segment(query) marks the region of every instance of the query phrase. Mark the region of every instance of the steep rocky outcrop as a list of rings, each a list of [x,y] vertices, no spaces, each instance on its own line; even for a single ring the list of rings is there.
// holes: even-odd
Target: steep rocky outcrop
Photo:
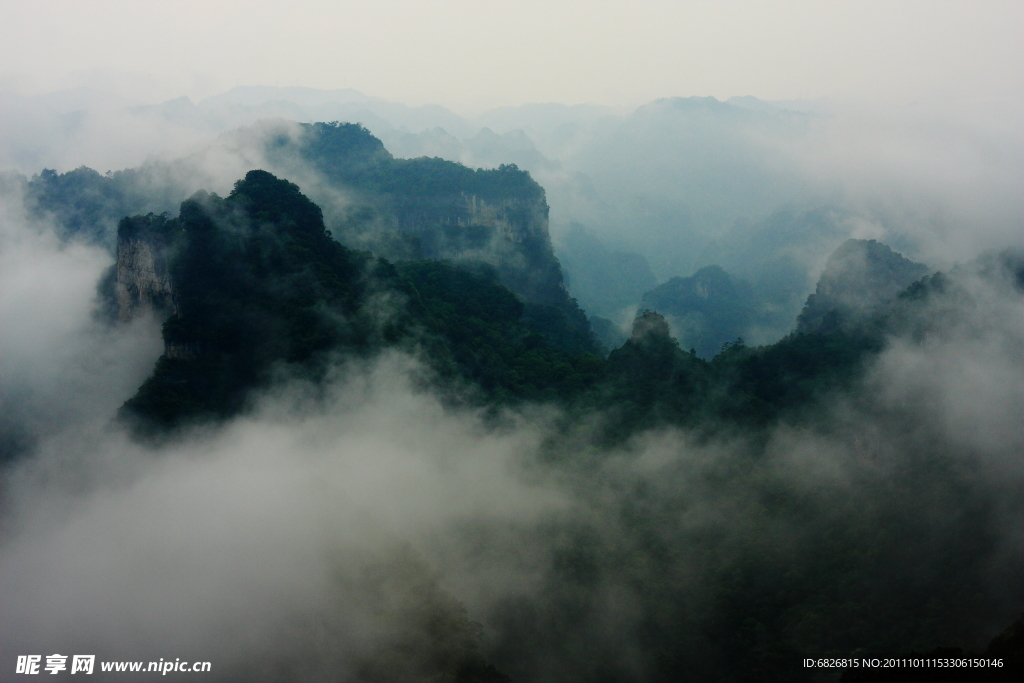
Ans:
[[[227,198],[201,192],[182,203],[178,217],[148,216],[122,220],[120,238],[117,291],[126,302],[117,312],[125,318],[149,309],[166,315],[162,328],[165,351],[150,376],[120,414],[143,433],[156,433],[191,420],[223,419],[244,410],[251,390],[272,383],[277,368],[316,382],[343,359],[371,355],[391,346],[416,352],[436,370],[438,386],[450,389],[469,379],[490,396],[510,401],[568,395],[598,378],[600,360],[591,353],[566,350],[586,345],[554,307],[527,304],[498,282],[493,270],[476,273],[431,260],[395,264],[343,246],[326,231],[321,209],[292,183],[261,170],[249,171]]]
[[[879,306],[893,299],[911,284],[929,273],[928,266],[911,261],[889,247],[874,240],[850,240],[846,241],[830,255],[814,292],[810,295],[797,321],[797,331],[803,333],[824,333],[838,330],[863,320],[877,310]]]
[[[351,199],[340,216],[326,196],[322,201],[328,226],[342,242],[394,259],[426,259],[487,264],[495,268],[500,281],[526,301],[569,309],[574,308],[563,282],[561,269],[552,249],[548,227],[549,209],[543,188],[512,163],[493,169],[473,169],[440,158],[395,159],[373,135],[357,124],[305,124],[300,141],[276,141],[267,156],[282,162],[296,155],[308,166],[318,171],[327,183],[344,192]],[[320,199],[314,186],[310,197]]]
[[[398,225],[403,232],[415,238],[422,258],[472,264],[487,264],[493,267],[502,283],[526,301],[559,307],[569,307],[569,297],[563,283],[561,271],[552,249],[548,229],[548,207],[543,198],[488,198],[464,192],[435,198],[398,212]]]
[[[251,150],[267,172],[299,180],[323,215],[328,234],[350,249],[368,251],[393,261],[442,260],[473,271],[488,271],[526,303],[526,318],[551,342],[569,351],[597,351],[585,314],[568,293],[548,234],[548,207],[543,188],[512,163],[493,169],[474,169],[438,158],[399,159],[392,156],[375,136],[358,124],[292,124],[267,122],[233,133],[223,146]],[[117,256],[118,268],[105,290],[114,317],[125,320],[149,309],[173,310],[177,298],[166,272],[168,242],[136,225],[113,240],[107,228],[129,212],[166,211],[200,188],[192,186],[203,175],[201,161],[185,159],[102,175],[85,168],[61,176],[49,171],[30,182],[40,211],[49,211],[73,234],[92,234],[110,244]]]
[[[324,213],[326,226],[337,240],[351,248],[365,250],[394,261],[427,259],[491,265],[502,283],[526,301],[553,306],[571,312],[575,307],[568,294],[548,235],[548,207],[543,189],[527,172],[510,163],[494,169],[474,169],[440,158],[395,159],[378,139],[359,124],[339,123],[292,124],[281,121],[267,121],[228,134],[210,152],[231,155],[246,149],[245,171],[256,163],[269,172],[298,181]],[[204,185],[206,157],[202,154],[168,163],[158,162],[103,175],[85,167],[61,174],[48,169],[28,183],[29,204],[40,216],[49,215],[70,236],[103,242],[115,250],[126,249],[124,264],[138,263],[142,273],[160,265],[157,254],[130,253],[136,247],[116,238],[113,228],[124,215],[177,210],[178,205]],[[152,282],[137,292],[125,292],[127,303],[137,296],[144,300]]]
[[[169,314],[175,312],[174,291],[168,267],[169,236],[161,230],[165,222],[162,218],[151,214],[123,219],[118,228],[116,255],[114,292],[117,320],[127,321],[146,313]]]
[[[304,165],[317,170],[324,183],[350,198],[340,212],[325,194],[323,201],[328,227],[341,242],[397,261],[426,259],[448,261],[471,269],[481,266],[493,270],[499,281],[527,303],[526,315],[544,335],[556,317],[561,330],[566,322],[574,331],[571,339],[548,337],[551,342],[570,351],[597,350],[586,316],[569,294],[551,243],[548,220],[549,209],[543,188],[525,171],[510,163],[494,169],[474,169],[438,158],[395,159],[374,136],[358,124],[305,124],[300,139],[277,139],[268,150],[268,157],[284,164],[299,157]],[[314,186],[310,197],[320,199]]]

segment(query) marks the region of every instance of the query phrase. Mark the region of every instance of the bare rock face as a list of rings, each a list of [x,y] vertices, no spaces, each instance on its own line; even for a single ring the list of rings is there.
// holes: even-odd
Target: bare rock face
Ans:
[[[451,212],[434,226],[426,224],[418,236],[422,243],[428,244],[429,257],[438,259],[487,263],[495,267],[500,279],[505,285],[528,301],[559,306],[569,299],[562,279],[562,275],[550,241],[548,221],[549,208],[543,197],[536,199],[486,199],[472,194],[462,193],[449,198]]]
[[[503,164],[494,169],[473,169],[437,158],[395,159],[382,143],[359,124],[318,123],[302,125],[299,137],[275,136],[267,147],[267,157],[285,176],[287,164],[314,169],[321,175],[317,185],[332,187],[352,200],[338,205],[330,192],[310,196],[324,208],[326,223],[341,243],[394,260],[445,260],[465,265],[486,264],[493,267],[500,282],[527,302],[571,310],[575,308],[563,283],[561,270],[550,241],[548,221],[549,208],[542,187],[514,164]]]
[[[123,219],[118,229],[115,292],[118,320],[127,321],[147,313],[172,313],[174,309],[173,287],[167,265],[167,248],[165,236],[161,234],[162,218],[150,215]]]
[[[381,202],[381,220],[386,230],[375,233],[376,241],[360,236],[343,235],[344,241],[396,260],[417,259],[445,260],[458,264],[487,264],[493,267],[500,282],[528,302],[564,307],[570,298],[563,281],[561,269],[552,247],[549,230],[549,207],[539,186],[536,196],[489,196],[463,191],[442,192],[428,195],[420,194],[409,197],[391,195],[384,199],[368,200]],[[403,235],[405,245],[415,245],[405,253],[392,247],[401,240],[389,240],[388,235]]]

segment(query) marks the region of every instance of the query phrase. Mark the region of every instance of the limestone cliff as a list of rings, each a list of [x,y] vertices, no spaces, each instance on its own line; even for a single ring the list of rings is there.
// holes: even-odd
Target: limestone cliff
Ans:
[[[167,260],[169,246],[167,235],[160,230],[165,222],[163,218],[151,215],[123,219],[119,225],[116,246],[115,280],[114,289],[117,319],[121,321],[127,321],[145,313],[170,314],[175,309],[173,288]]]
[[[313,185],[310,195],[324,207],[328,226],[341,242],[395,260],[427,259],[485,263],[494,267],[501,282],[526,301],[563,308],[572,308],[548,234],[548,207],[543,189],[528,173],[509,163],[494,169],[474,169],[438,158],[395,159],[379,140],[358,124],[303,124],[303,135],[297,149],[291,149],[288,141],[274,142],[267,157],[284,165],[292,152],[298,154],[304,164],[318,170],[324,182],[317,184],[340,191],[349,199],[339,212],[329,195]]]
[[[474,169],[438,158],[395,159],[378,140],[359,124],[303,124],[299,142],[275,139],[267,151],[268,159],[284,165],[298,157],[304,167],[315,169],[320,177],[311,186],[311,196],[325,207],[325,219],[334,236],[349,247],[368,250],[395,261],[445,260],[470,269],[487,268],[526,304],[525,318],[555,345],[572,352],[597,349],[586,316],[564,286],[561,268],[553,250],[548,229],[549,209],[543,188],[525,171],[510,163],[494,169]],[[565,329],[564,320],[574,332],[568,339],[547,330]],[[347,198],[341,205],[332,200],[331,191]]]
[[[503,284],[529,302],[561,307],[568,303],[569,297],[563,283],[561,271],[551,245],[548,227],[548,206],[543,196],[532,198],[491,198],[465,192],[459,192],[444,196],[421,198],[417,202],[398,207],[396,212],[398,229],[415,240],[422,258],[468,263],[483,263],[492,266]]]

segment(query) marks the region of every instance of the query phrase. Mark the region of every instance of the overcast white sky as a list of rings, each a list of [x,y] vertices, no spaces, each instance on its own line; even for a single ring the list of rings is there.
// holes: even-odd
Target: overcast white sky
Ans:
[[[712,95],[720,98],[748,94],[768,99],[823,97],[881,103],[952,97],[996,101],[1024,93],[1024,2],[854,1],[699,2],[526,0],[485,2],[389,0],[342,2],[232,0],[174,1],[146,0],[0,0],[0,89],[28,95],[86,84],[152,103],[184,94],[196,100],[241,85],[295,85],[322,88],[355,88],[368,94],[411,104],[439,103],[466,114],[491,106],[543,101],[635,105],[663,96]]]

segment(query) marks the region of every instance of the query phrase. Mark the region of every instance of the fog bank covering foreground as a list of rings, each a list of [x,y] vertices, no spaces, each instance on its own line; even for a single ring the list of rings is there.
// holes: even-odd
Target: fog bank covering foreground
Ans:
[[[96,285],[112,257],[99,245],[59,239],[60,228],[29,213],[12,181],[0,207],[0,387],[5,435],[25,436],[29,454],[4,468],[0,549],[0,629],[4,663],[19,654],[94,653],[101,659],[183,658],[212,661],[215,680],[416,680],[437,675],[480,680],[676,680],[685,673],[706,681],[784,677],[801,653],[858,648],[897,650],[953,645],[980,650],[1019,615],[1023,602],[1024,432],[1024,298],[1014,276],[975,262],[948,269],[946,287],[925,299],[904,328],[895,325],[854,383],[821,396],[812,406],[758,428],[654,425],[615,441],[603,437],[619,406],[591,404],[586,411],[533,402],[489,409],[456,405],[422,387],[432,371],[421,354],[386,350],[371,358],[340,363],[317,385],[284,373],[258,397],[254,411],[218,425],[195,428],[157,446],[134,440],[110,419],[150,373],[162,349],[158,320],[111,327],[94,316]],[[245,165],[233,159],[218,181],[229,188]]]

